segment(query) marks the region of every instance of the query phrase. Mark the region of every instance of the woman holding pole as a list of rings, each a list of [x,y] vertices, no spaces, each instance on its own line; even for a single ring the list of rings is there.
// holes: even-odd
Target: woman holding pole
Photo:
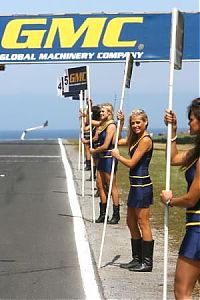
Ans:
[[[85,167],[85,171],[90,171],[91,169],[91,160],[90,147],[89,145],[90,141],[90,133],[89,122],[88,109],[83,113],[81,113],[84,117],[83,127],[84,137],[82,140],[83,144],[84,142],[85,154],[85,162],[86,166]]]
[[[95,223],[103,223],[105,219],[107,202],[107,193],[104,186],[109,186],[112,167],[112,163],[113,159],[111,155],[111,152],[114,147],[116,135],[116,125],[114,121],[114,112],[113,107],[110,103],[106,103],[101,105],[100,112],[100,122],[98,123],[99,145],[97,148],[91,148],[90,151],[92,155],[97,155],[98,159],[97,168],[99,176],[98,177],[98,187],[100,199],[101,200],[100,205],[100,214]],[[117,187],[116,182],[116,177],[114,173],[111,193],[113,202],[113,214],[111,220],[108,221],[109,224],[116,224],[120,221],[119,204],[119,196]],[[116,174],[116,167],[115,172]]]
[[[98,105],[94,105],[96,106],[92,106],[91,110],[92,114],[92,118],[91,122],[93,123],[94,120],[98,122],[100,119],[100,106]],[[87,144],[89,152],[90,155],[90,144],[89,146],[90,140],[90,129],[88,124],[84,124],[84,130],[89,134],[83,138],[82,141],[86,147]],[[92,143],[94,148],[96,148],[98,144],[98,137],[97,124],[95,127],[92,123]],[[93,157],[94,159],[93,163],[94,163],[93,167],[93,171],[94,181],[96,178],[96,167],[97,161],[95,157]],[[88,181],[92,181],[92,171],[89,179],[86,180]]]
[[[150,206],[153,202],[153,188],[151,179],[148,170],[152,155],[153,149],[153,143],[151,138],[147,131],[148,121],[147,115],[142,109],[137,109],[131,112],[129,119],[129,126],[127,138],[119,138],[118,145],[128,145],[130,158],[128,159],[121,155],[118,149],[112,150],[112,156],[116,158],[117,160],[130,169],[129,173],[130,187],[127,205],[127,224],[129,228],[131,236],[132,259],[130,262],[119,265],[122,268],[129,269],[130,271],[141,272],[151,272],[153,267],[153,255],[154,241],[152,235],[150,223]],[[118,118],[120,121],[120,133],[124,123],[124,115],[120,110],[118,113]]]
[[[192,299],[192,292],[197,281],[200,276],[200,98],[195,98],[188,107],[188,115],[190,130],[190,134],[196,136],[195,145],[189,150],[179,152],[176,145],[176,141],[177,137],[176,133],[177,129],[176,113],[167,110],[164,118],[165,124],[171,123],[172,127],[171,152],[171,165],[177,166],[181,166],[181,169],[185,170],[185,176],[188,186],[187,193],[181,196],[174,196],[172,191],[163,190],[161,193],[161,201],[165,204],[171,207],[175,206],[183,208],[186,208],[186,232],[181,245],[177,262],[176,269],[174,287],[175,298],[178,300],[188,299],[186,300]]]

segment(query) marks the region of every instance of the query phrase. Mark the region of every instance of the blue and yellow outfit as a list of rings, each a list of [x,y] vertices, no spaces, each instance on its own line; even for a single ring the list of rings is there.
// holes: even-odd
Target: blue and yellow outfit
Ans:
[[[102,172],[111,173],[112,167],[113,158],[111,154],[111,152],[114,147],[112,140],[107,150],[103,152],[99,152],[98,155],[98,159],[97,170],[101,171]],[[114,120],[109,120],[111,121],[107,121],[104,125],[99,127],[98,130],[99,137],[98,140],[98,146],[102,146],[104,143],[106,136],[106,131],[109,125],[111,124],[115,124]],[[114,172],[116,172],[117,168],[117,161],[115,161],[115,167]]]
[[[195,206],[191,208],[187,208],[186,211],[186,232],[179,251],[179,255],[195,260],[200,260],[200,197],[199,200]],[[198,159],[190,166],[189,166],[185,173],[185,177],[188,185],[188,191],[194,179],[196,168],[196,166]]]
[[[88,131],[84,131],[84,137],[86,140],[90,140],[90,130],[86,130]],[[96,127],[94,126],[92,126],[92,139],[95,135],[96,131]]]
[[[130,189],[129,192],[127,205],[131,208],[148,208],[152,203],[153,205],[153,187],[151,179],[149,173],[149,164],[151,160],[153,151],[153,146],[152,146],[151,150],[150,150],[144,154],[144,155],[134,168],[131,168],[129,172]],[[136,143],[136,144],[130,147],[129,152],[131,158],[134,154],[138,146],[141,139]],[[146,135],[141,138],[148,137],[151,139],[150,135]]]

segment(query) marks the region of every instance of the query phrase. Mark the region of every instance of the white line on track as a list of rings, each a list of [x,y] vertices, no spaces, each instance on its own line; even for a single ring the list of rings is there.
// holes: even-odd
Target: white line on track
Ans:
[[[62,156],[50,155],[0,155],[0,158],[59,158]]]
[[[69,200],[73,216],[76,216],[76,218],[73,218],[75,238],[80,266],[82,278],[86,299],[96,300],[101,299],[98,289],[97,283],[95,277],[89,245],[85,228],[79,204],[73,179],[72,171],[67,158],[64,146],[61,139],[58,140],[60,146],[62,159],[65,170],[68,193]]]

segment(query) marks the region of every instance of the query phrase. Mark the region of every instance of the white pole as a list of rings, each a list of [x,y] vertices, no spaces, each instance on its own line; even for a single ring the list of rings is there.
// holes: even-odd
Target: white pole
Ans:
[[[90,148],[92,148],[92,121],[91,100],[91,96],[90,83],[90,79],[89,66],[87,66],[87,78],[88,100],[89,118],[90,136]],[[95,211],[94,194],[94,170],[93,166],[94,166],[93,156],[91,154],[91,172],[92,182],[91,180],[92,186],[92,205],[93,219],[93,223],[95,223]]]
[[[102,267],[101,266],[101,263],[105,236],[107,221],[109,208],[111,196],[112,186],[114,174],[115,163],[115,159],[113,159],[111,173],[109,188],[109,190],[107,200],[107,205],[104,223],[102,238],[100,250],[99,260],[98,264],[98,268]],[[120,106],[119,110],[122,110],[125,92],[126,79],[127,75],[129,58],[130,56],[130,52],[128,56],[127,54],[126,60],[124,76],[123,84],[122,89],[122,93],[120,102]],[[119,135],[120,124],[120,120],[118,120],[117,125],[116,137],[115,144],[115,148],[117,148],[118,141]]]
[[[79,132],[79,149],[78,162],[78,169],[80,172],[81,158],[81,136]]]
[[[81,137],[82,133],[82,116],[81,118],[80,125],[79,140],[79,148],[78,163],[78,169],[80,172],[81,158],[81,143],[82,145],[81,140],[82,135]],[[81,105],[82,107],[81,99],[80,100],[80,111],[82,114],[82,108]]]
[[[175,9],[174,7],[172,14],[172,23],[171,38],[170,59],[170,66],[169,87],[169,98],[168,109],[172,111],[173,93],[174,70],[175,57],[176,41],[176,32],[177,16],[178,16],[176,7]],[[165,205],[164,218],[164,269],[163,296],[163,300],[167,300],[167,279],[168,257],[168,236],[169,214],[169,207]],[[168,123],[167,134],[167,147],[166,168],[166,190],[169,191],[170,189],[170,177],[171,155],[171,133],[172,125]]]
[[[85,155],[84,146],[83,142],[81,143],[82,147],[82,197],[84,197],[85,183],[85,178],[84,165],[84,161]],[[84,138],[84,125],[83,108],[83,92],[81,89],[80,96],[80,109],[82,113],[81,122],[81,138]]]

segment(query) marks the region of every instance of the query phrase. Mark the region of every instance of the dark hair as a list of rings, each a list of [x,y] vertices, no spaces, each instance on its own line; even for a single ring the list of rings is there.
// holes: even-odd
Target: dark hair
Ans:
[[[190,119],[190,116],[193,111],[193,113],[196,119],[200,122],[200,98],[195,98],[188,107],[188,119]]]
[[[194,148],[189,151],[181,168],[185,169],[191,165],[195,160],[199,158],[200,154],[200,131],[196,136],[194,143]],[[190,119],[191,113],[193,113],[195,117],[199,122],[200,124],[200,98],[195,98],[188,107],[188,119]]]
[[[98,105],[94,106],[92,106],[92,119],[95,120],[99,120],[100,118],[100,106]]]

